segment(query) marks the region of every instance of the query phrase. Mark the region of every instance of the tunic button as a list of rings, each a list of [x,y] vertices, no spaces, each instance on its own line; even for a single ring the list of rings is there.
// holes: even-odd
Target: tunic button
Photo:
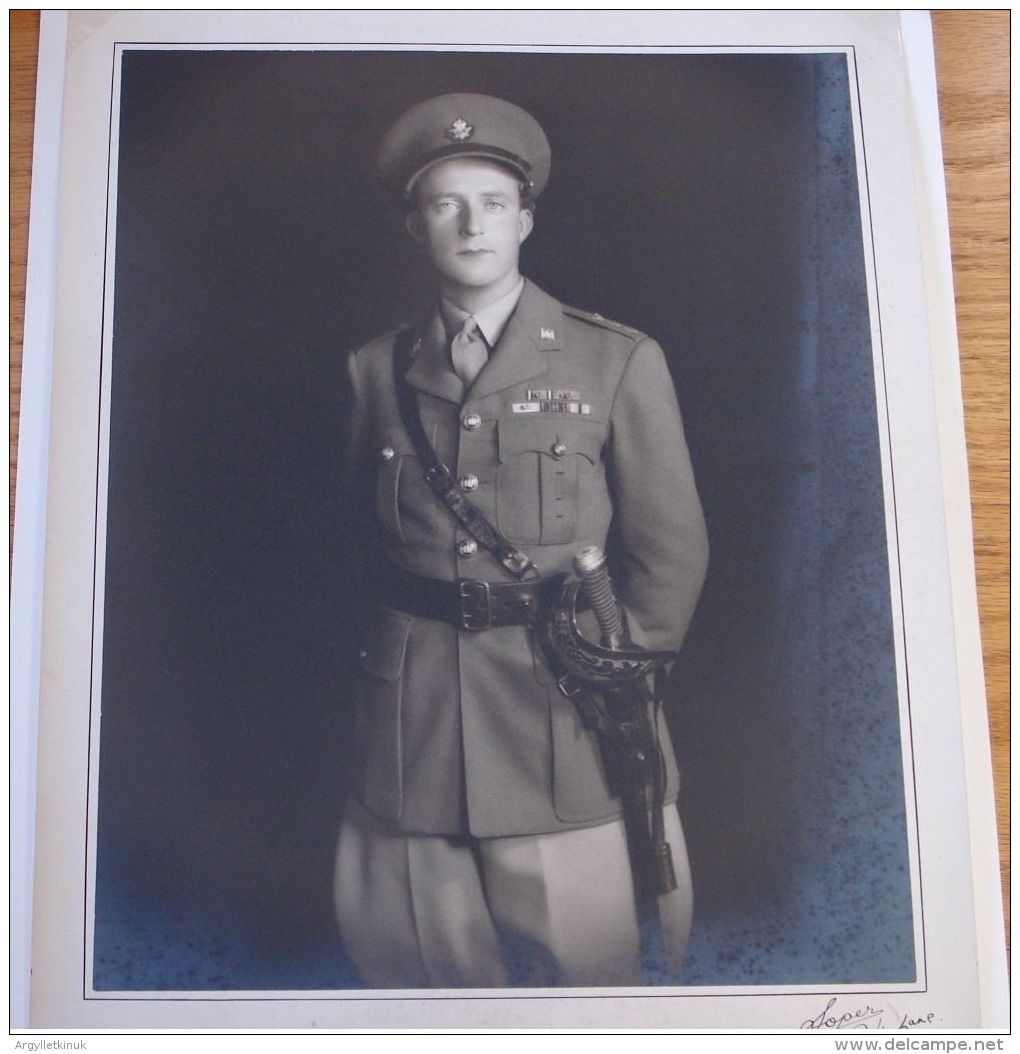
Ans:
[[[460,478],[460,485],[463,490],[468,491],[473,491],[478,487],[479,483],[478,477],[472,474],[468,474]]]
[[[472,539],[465,539],[458,542],[457,547],[458,552],[461,557],[469,557],[474,555],[478,549],[478,545],[476,541]]]
[[[368,656],[368,652],[366,648],[361,648],[358,653],[359,660],[365,660]]]
[[[386,462],[391,461],[395,456],[395,452],[392,447],[386,446],[380,451],[380,455],[383,461]]]
[[[475,430],[481,426],[481,417],[476,413],[470,413],[465,415],[462,421],[462,427],[467,430]]]
[[[552,453],[557,457],[562,457],[567,451],[567,446],[561,442],[556,441],[552,446]]]

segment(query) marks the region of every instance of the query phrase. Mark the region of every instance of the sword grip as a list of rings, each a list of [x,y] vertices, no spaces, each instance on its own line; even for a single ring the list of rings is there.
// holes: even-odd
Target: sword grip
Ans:
[[[603,646],[612,649],[621,649],[626,642],[620,613],[608,572],[606,554],[597,546],[586,546],[577,553],[574,560],[574,570],[581,583],[585,594],[593,610],[600,629]]]

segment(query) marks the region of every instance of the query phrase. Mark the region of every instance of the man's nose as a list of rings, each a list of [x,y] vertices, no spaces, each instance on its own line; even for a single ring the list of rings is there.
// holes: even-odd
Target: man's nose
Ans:
[[[461,221],[462,233],[466,236],[473,236],[481,234],[483,230],[483,224],[482,220],[483,214],[480,208],[474,205],[468,204],[462,209]]]

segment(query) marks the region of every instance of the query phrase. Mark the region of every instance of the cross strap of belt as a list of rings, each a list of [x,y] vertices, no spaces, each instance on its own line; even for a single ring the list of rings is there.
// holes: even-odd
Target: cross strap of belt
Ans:
[[[457,521],[481,546],[494,555],[503,568],[516,579],[538,578],[538,571],[531,559],[508,540],[461,491],[451,471],[440,459],[428,438],[422,421],[415,391],[406,380],[406,374],[420,342],[412,328],[397,334],[393,360],[395,388],[400,416],[422,468],[425,480],[435,494]]]

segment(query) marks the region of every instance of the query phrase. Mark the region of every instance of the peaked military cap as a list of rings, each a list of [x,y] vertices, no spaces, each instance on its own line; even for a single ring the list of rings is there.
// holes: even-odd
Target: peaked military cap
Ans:
[[[551,166],[551,150],[543,129],[530,114],[512,103],[487,95],[467,93],[453,93],[438,96],[415,105],[398,118],[385,135],[378,153],[378,166],[385,182],[395,191],[408,194],[421,174],[434,164],[455,157],[485,158],[507,166],[529,184],[532,196],[537,196],[546,184]]]

